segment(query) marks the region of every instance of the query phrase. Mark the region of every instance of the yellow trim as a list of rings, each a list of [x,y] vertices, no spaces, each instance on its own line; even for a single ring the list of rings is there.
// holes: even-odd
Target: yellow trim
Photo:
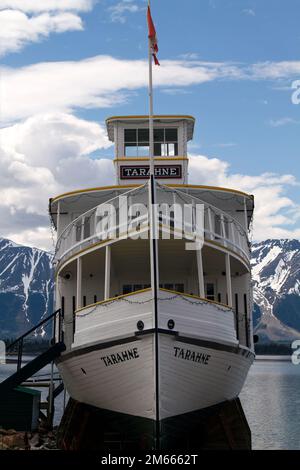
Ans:
[[[135,115],[131,116],[113,116],[109,117],[105,120],[106,124],[107,124],[112,121],[119,120],[149,120],[149,115]],[[185,119],[192,120],[194,123],[196,119],[193,116],[189,115],[154,115],[153,118],[156,119]]]
[[[75,313],[77,313],[85,309],[90,308],[94,306],[100,305],[106,303],[108,303],[112,301],[122,299],[122,298],[137,294],[143,293],[151,290],[151,288],[146,288],[148,289],[144,289],[126,294],[125,294],[118,296],[113,297],[108,299],[97,302],[84,307],[82,307],[79,309],[75,310]]]
[[[110,239],[101,241],[87,247],[79,251],[66,260],[62,265],[57,267],[55,275],[57,277],[62,270],[73,261],[82,255],[82,253],[88,252],[89,253],[93,251],[98,246],[104,245],[110,242],[117,242],[125,239],[121,236],[116,240]],[[215,241],[211,240],[204,240],[204,245],[208,246],[213,245],[221,249],[220,251],[224,252],[228,252],[238,259],[250,270],[251,266],[249,261],[241,256],[233,250]],[[162,227],[161,223],[159,226]],[[147,230],[149,230],[149,226],[148,228]]]
[[[148,161],[151,159],[148,157],[119,157],[121,158],[116,158],[112,161],[115,162],[117,162],[122,161],[120,162],[133,161],[137,161],[135,162],[142,161]],[[154,160],[161,161],[169,161],[173,160],[178,161],[188,161],[188,158],[186,157],[154,157]]]
[[[112,241],[111,239],[107,240],[104,240],[93,244],[81,250],[80,250],[65,261],[57,270],[57,276],[62,270],[62,269],[71,262],[77,259],[83,253],[87,252],[92,252],[96,247]]]
[[[220,305],[229,309],[229,310],[233,310],[232,309],[229,305],[221,303],[222,302],[213,301],[193,294],[188,294],[180,292],[173,290],[162,288],[160,288],[158,289],[166,292],[170,292],[179,295],[187,297],[192,298],[214,304]]]
[[[63,198],[68,197],[74,196],[79,194],[92,192],[97,191],[102,191],[124,189],[137,188],[142,185],[130,184],[125,185],[116,185],[90,188],[82,189],[64,193],[55,197],[51,200],[51,204],[52,204]],[[222,191],[236,194],[241,195],[248,198],[253,200],[254,196],[243,192],[238,190],[230,189],[232,188],[227,188],[212,186],[200,185],[178,184],[168,184],[165,186],[172,188],[202,189]]]
[[[90,304],[75,311],[76,314],[86,309],[90,308],[117,300],[131,296],[151,291],[151,288],[145,288],[147,289],[143,289],[133,292],[117,296]],[[229,306],[225,304],[215,301],[210,300],[193,294],[188,294],[180,292],[173,290],[163,288],[159,288],[159,290],[170,293],[190,298],[194,298],[194,299],[203,301],[209,303],[223,306],[229,310],[233,309]]]
[[[127,185],[115,185],[100,187],[89,188],[77,190],[72,191],[64,193],[55,197],[51,200],[51,204],[52,204],[65,197],[75,196],[75,195],[87,192],[114,190],[112,189],[118,190],[116,189],[136,188],[142,185],[129,184]]]
[[[119,241],[128,239],[128,235],[129,235],[136,232],[136,231],[137,230],[133,229],[120,235],[117,239],[109,239],[103,240],[94,244],[90,245],[84,249],[80,250],[65,261],[61,267],[57,270],[58,274],[67,264],[75,259],[76,259],[83,253],[87,251],[90,252],[94,251],[94,248],[100,245],[104,245],[106,243],[111,243],[109,242],[115,243]],[[137,233],[141,233],[145,231],[149,231],[149,225],[147,225],[147,226]],[[124,236],[127,235],[126,239]]]
[[[169,184],[165,186],[177,188],[200,189],[204,189],[221,191],[225,192],[229,192],[248,197],[249,198],[253,200],[254,196],[241,191],[229,188],[219,187],[213,186],[199,185],[179,184]]]
[[[223,249],[222,250],[226,251],[238,258],[244,263],[246,263],[248,268],[250,269],[250,262],[246,259],[248,258],[244,258],[233,250],[229,248],[224,246],[218,242],[217,242],[213,240],[205,240],[203,244],[209,246],[210,244],[216,246]]]

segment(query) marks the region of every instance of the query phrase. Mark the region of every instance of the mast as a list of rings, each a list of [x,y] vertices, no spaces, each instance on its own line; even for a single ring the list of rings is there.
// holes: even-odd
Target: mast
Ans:
[[[151,39],[149,34],[148,41],[149,78],[149,152],[150,168],[149,191],[150,237],[150,256],[151,282],[153,302],[153,307],[154,327],[155,331],[154,335],[155,349],[155,390],[156,424],[155,434],[156,440],[155,444],[156,450],[160,450],[160,417],[159,394],[160,389],[159,384],[159,349],[158,318],[158,299],[159,279],[158,256],[157,224],[156,201],[156,186],[154,166],[154,142],[153,109],[153,76],[152,72],[153,52]],[[150,10],[150,0],[148,0],[148,7]]]

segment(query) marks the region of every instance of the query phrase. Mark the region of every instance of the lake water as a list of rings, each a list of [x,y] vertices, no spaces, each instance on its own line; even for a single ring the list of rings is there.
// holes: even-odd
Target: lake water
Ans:
[[[242,404],[252,432],[253,449],[263,449],[267,450],[274,449],[300,450],[300,365],[296,366],[288,361],[257,360],[251,368],[245,385],[240,397]],[[64,398],[63,393],[56,399],[55,412],[55,423],[58,424],[63,410]],[[12,364],[0,365],[0,382],[16,369],[16,365]],[[38,374],[50,372],[50,366],[47,366]],[[43,401],[48,393],[48,390],[42,389]]]
[[[300,450],[300,365],[296,366],[289,361],[256,360],[250,371],[246,383],[240,396],[241,401],[252,432],[252,439],[253,449],[262,449],[269,450],[273,449],[292,450]]]

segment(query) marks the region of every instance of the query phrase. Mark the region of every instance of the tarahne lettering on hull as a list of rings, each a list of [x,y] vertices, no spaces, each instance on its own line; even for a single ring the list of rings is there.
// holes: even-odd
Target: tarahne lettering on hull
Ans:
[[[100,358],[104,363],[106,367],[110,366],[130,360],[139,358],[138,348],[133,348],[128,350],[127,350],[117,353],[104,356]]]
[[[176,358],[195,362],[196,363],[207,365],[211,357],[212,356],[207,354],[201,353],[187,349],[182,348],[178,347],[174,347],[174,355]]]
[[[143,165],[139,166],[120,166],[120,179],[148,179],[150,171],[149,165]],[[155,177],[159,179],[173,179],[171,178],[180,179],[182,176],[182,165],[155,165]]]

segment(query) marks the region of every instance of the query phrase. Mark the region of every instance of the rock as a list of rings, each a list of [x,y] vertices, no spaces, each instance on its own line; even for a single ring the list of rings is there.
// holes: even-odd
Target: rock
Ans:
[[[6,430],[0,429],[0,450],[43,450],[41,449],[49,450],[53,450],[57,449],[56,442],[56,436],[57,430],[55,429],[52,431],[46,431],[43,427],[39,432],[33,433],[19,432],[12,430]]]
[[[0,435],[13,435],[17,433],[15,430],[11,429],[8,430],[4,429],[0,429]]]
[[[17,433],[18,432],[14,432],[7,435],[3,435],[1,440],[2,444],[6,445],[9,449],[13,449],[17,447],[20,448],[25,449],[26,443],[25,433],[21,432]]]
[[[40,438],[38,434],[34,434],[33,437],[31,437],[29,441],[30,449],[35,448],[39,448],[41,445],[42,444]]]

